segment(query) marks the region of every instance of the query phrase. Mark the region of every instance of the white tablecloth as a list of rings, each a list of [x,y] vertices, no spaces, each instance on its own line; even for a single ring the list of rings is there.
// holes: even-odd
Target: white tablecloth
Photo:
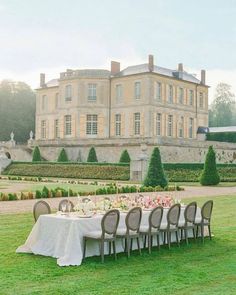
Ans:
[[[68,217],[55,214],[51,214],[49,215],[41,215],[35,224],[31,232],[24,245],[20,246],[16,251],[18,253],[32,253],[57,258],[57,263],[59,266],[80,265],[82,261],[83,253],[83,236],[87,233],[93,231],[101,230],[101,223],[102,215],[96,215],[91,218],[79,218],[72,214]],[[86,251],[86,257],[99,255],[99,244],[95,241],[88,241]],[[148,217],[151,211],[143,211],[141,225],[142,226],[148,225]],[[124,252],[124,244],[122,240],[117,240],[117,252]],[[120,220],[118,228],[125,228],[125,213],[121,213]],[[164,209],[162,224],[167,224],[166,216],[167,214],[167,209]],[[180,222],[184,220],[184,208],[181,209]],[[200,210],[198,207],[197,214],[197,218],[200,218]],[[137,248],[136,243],[133,243],[133,249]],[[105,254],[108,254],[108,246],[105,249]],[[190,232],[188,237],[192,237],[192,232]],[[175,237],[173,234],[172,241],[175,241]]]

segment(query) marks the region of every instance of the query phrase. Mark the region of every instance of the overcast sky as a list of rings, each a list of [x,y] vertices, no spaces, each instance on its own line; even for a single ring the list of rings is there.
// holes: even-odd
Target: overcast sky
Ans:
[[[39,72],[45,72],[47,79],[59,77],[59,72],[69,68],[104,68],[109,69],[111,59],[121,61],[121,67],[146,62],[148,53],[154,54],[156,65],[175,69],[179,62],[183,62],[186,70],[199,74],[201,69],[207,69],[207,83],[211,86],[210,97],[212,97],[216,84],[221,81],[231,84],[236,94],[236,1],[232,0],[122,0],[69,0],[65,1],[57,0],[0,0],[0,80],[5,78],[24,81],[34,88],[39,85]]]

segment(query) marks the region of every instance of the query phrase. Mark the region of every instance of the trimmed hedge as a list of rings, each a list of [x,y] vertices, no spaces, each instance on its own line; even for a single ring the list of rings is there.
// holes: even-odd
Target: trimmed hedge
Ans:
[[[228,142],[236,143],[236,132],[223,132],[219,133],[207,133],[206,135],[206,139],[210,141]]]
[[[91,164],[53,163],[36,163],[38,164],[14,162],[10,164],[4,172],[4,174],[9,175],[35,176],[46,177],[76,178],[81,179],[96,179],[119,180],[129,180],[130,172],[129,165],[124,165],[116,164],[112,165],[103,163],[103,165],[90,163]]]
[[[198,182],[202,171],[204,167],[204,163],[167,163],[163,164],[165,172],[170,182]],[[236,164],[217,164],[216,166],[219,174],[220,176],[221,182],[235,182],[236,180]]]

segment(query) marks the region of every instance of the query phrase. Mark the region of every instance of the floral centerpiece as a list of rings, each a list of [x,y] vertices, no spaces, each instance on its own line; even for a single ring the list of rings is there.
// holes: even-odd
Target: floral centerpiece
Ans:
[[[86,200],[85,202],[81,202],[81,200],[79,197],[79,201],[74,207],[74,211],[78,212],[82,215],[91,215],[95,209],[95,204],[94,202],[90,200]]]

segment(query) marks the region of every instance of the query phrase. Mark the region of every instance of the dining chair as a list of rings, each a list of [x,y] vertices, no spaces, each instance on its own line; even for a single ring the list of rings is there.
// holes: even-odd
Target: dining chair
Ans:
[[[160,228],[160,230],[164,235],[164,245],[166,241],[166,235],[167,237],[167,241],[169,249],[170,249],[171,239],[171,234],[174,233],[175,233],[176,237],[176,241],[178,245],[179,246],[180,246],[179,241],[178,230],[178,226],[181,208],[180,204],[174,204],[174,205],[170,207],[167,213],[167,224],[162,224]]]
[[[74,207],[74,206],[73,202],[68,199],[64,199],[60,201],[58,208],[59,211],[62,211],[62,207],[65,206],[66,206],[66,212],[73,211]],[[69,203],[70,205],[70,211],[69,208]]]
[[[126,228],[120,229],[117,230],[117,238],[125,239],[125,251],[127,251],[127,256],[130,257],[130,248],[132,251],[132,243],[133,239],[136,239],[139,252],[141,255],[140,240],[140,233],[139,233],[142,215],[142,209],[139,207],[133,207],[127,214],[125,220]]]
[[[201,210],[201,217],[200,219],[196,219],[195,224],[197,228],[197,238],[198,236],[199,226],[201,231],[201,238],[203,243],[204,241],[204,227],[207,226],[208,228],[209,235],[210,239],[212,239],[211,228],[211,218],[213,206],[213,202],[214,201],[210,200],[206,202],[205,202],[202,207]]]
[[[195,230],[196,227],[194,223],[195,221],[197,209],[197,203],[195,202],[190,202],[186,207],[184,211],[184,220],[183,222],[179,222],[178,228],[179,228],[181,235],[181,241],[183,238],[183,233],[184,231],[185,241],[186,239],[186,244],[188,244],[188,231],[191,230],[192,230],[194,239],[196,239]]]
[[[34,205],[33,210],[33,215],[36,223],[37,219],[38,221],[39,216],[45,214],[49,214],[51,213],[51,209],[49,205],[46,201],[40,200],[41,201],[37,201]]]
[[[140,235],[141,235],[145,236],[144,245],[145,248],[146,244],[146,237],[148,237],[148,250],[150,254],[153,242],[153,237],[156,236],[157,238],[157,243],[159,251],[160,249],[160,228],[162,220],[163,214],[163,208],[162,206],[158,206],[152,210],[149,216],[149,225],[147,226],[140,227]]]
[[[116,259],[117,259],[116,252],[116,235],[118,224],[119,224],[120,214],[119,210],[115,209],[113,209],[106,212],[101,221],[101,230],[99,231],[92,231],[86,234],[83,238],[84,245],[83,254],[83,259],[85,259],[86,253],[86,245],[88,240],[95,240],[99,242],[100,246],[100,252],[102,264],[104,261],[104,248],[105,242],[108,242],[109,246],[109,254],[111,254],[111,244],[113,244],[113,251],[115,258]]]

